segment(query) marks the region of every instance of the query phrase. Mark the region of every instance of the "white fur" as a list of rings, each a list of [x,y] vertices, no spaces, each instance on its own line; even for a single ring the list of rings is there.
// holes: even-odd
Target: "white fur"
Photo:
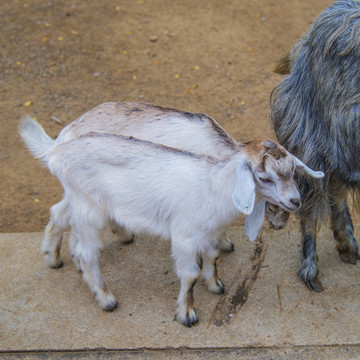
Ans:
[[[256,185],[255,184],[252,171],[247,163],[243,161],[239,161],[236,168],[237,174],[237,179],[232,197],[234,203],[238,210],[242,213],[249,216],[252,212],[254,207],[256,195],[255,190]]]
[[[261,170],[260,165],[264,161],[261,151],[269,142],[254,142],[241,146],[223,159],[186,152],[164,146],[119,135],[92,133],[64,142],[58,140],[52,141],[35,121],[28,117],[23,120],[20,127],[20,133],[34,156],[40,158],[60,181],[64,189],[64,200],[51,210],[56,213],[51,217],[60,229],[69,223],[72,227],[71,252],[83,274],[84,279],[95,294],[99,304],[104,310],[113,310],[117,305],[115,298],[108,289],[99,269],[100,230],[111,221],[133,233],[145,232],[171,239],[176,271],[181,283],[178,301],[177,317],[180,322],[188,326],[196,324],[198,320],[195,309],[191,305],[192,293],[191,288],[200,273],[199,256],[203,258],[206,282],[212,292],[223,292],[221,280],[217,278],[216,265],[218,242],[224,231],[241,213],[251,214],[255,204],[263,199],[288,210],[297,210],[300,204],[294,205],[294,199],[299,202],[300,197],[292,176],[287,181],[280,173],[294,174],[294,159],[282,148],[286,155],[281,161],[271,159],[266,170]],[[53,252],[60,239],[47,238],[43,247]],[[58,254],[50,256],[53,266],[59,265]],[[263,182],[263,177],[271,177],[271,182]]]
[[[57,143],[64,142],[93,131],[130,136],[201,154],[205,154],[219,158],[223,158],[237,151],[240,144],[233,138],[212,118],[205,114],[194,114],[161,107],[145,103],[119,103],[110,102],[101,104],[87,112],[68,125],[61,131],[56,140]],[[267,204],[265,216],[271,226],[276,229],[283,228],[286,224],[288,216],[284,210],[271,204]],[[230,251],[234,248],[230,239],[223,234],[219,240],[219,246],[221,250]],[[119,227],[112,223],[113,232],[126,242],[133,240],[133,234],[129,234],[124,238],[123,233]],[[60,231],[54,228],[55,232]]]
[[[250,215],[245,218],[245,226],[246,232],[250,241],[255,241],[259,232],[263,225],[265,214],[265,201],[261,199],[256,205],[254,209]]]
[[[205,114],[192,114],[144,103],[118,103],[108,102],[100,105],[87,112],[65,127],[59,134],[56,140],[59,144],[93,131],[130,136],[197,153],[223,158],[233,153],[238,148],[238,142],[234,139],[212,118]],[[232,251],[234,247],[230,239],[223,234],[219,239],[219,248],[224,251]],[[133,240],[133,234],[124,235],[121,229],[113,222],[111,226],[114,233],[123,241],[127,242]],[[282,212],[279,207],[276,212]],[[270,221],[276,223],[271,217]]]

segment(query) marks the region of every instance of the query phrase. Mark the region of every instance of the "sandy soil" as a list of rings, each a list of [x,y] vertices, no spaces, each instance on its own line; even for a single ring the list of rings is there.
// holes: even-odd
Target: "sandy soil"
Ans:
[[[24,113],[36,117],[50,135],[55,137],[62,128],[86,111],[105,101],[144,101],[194,112],[204,112],[216,118],[232,136],[240,141],[273,136],[268,120],[270,91],[283,77],[272,72],[273,65],[292,45],[307,28],[313,19],[329,4],[330,0],[223,0],[111,0],[107,1],[81,0],[5,0],[0,2],[1,32],[0,92],[1,96],[0,111],[1,115],[0,170],[1,177],[0,200],[0,232],[16,232],[41,231],[47,223],[50,206],[62,198],[62,186],[35,160],[29,155],[17,133],[18,120]]]

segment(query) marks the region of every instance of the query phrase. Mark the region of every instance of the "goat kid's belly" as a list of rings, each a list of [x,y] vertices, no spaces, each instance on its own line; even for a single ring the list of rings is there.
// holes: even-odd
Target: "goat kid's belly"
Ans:
[[[161,204],[155,206],[153,202],[141,202],[117,203],[111,202],[107,204],[96,204],[92,201],[82,202],[78,195],[68,193],[72,217],[70,222],[72,226],[89,226],[99,230],[103,229],[111,220],[128,231],[137,234],[148,234],[158,236],[164,239],[171,239],[173,244],[181,246],[185,249],[199,253],[207,250],[209,246],[213,247],[217,246],[218,240],[228,224],[220,224],[213,221],[209,215],[209,210],[206,211],[200,207],[192,212],[187,209],[179,209],[175,212],[169,205],[165,206]],[[231,223],[232,219],[228,221]]]

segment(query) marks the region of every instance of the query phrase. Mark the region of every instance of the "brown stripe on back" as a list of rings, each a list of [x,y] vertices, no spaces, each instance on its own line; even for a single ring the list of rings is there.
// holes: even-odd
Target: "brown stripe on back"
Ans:
[[[134,106],[128,109],[124,114],[124,115],[128,117],[129,116],[133,115],[134,113],[138,113],[143,111],[145,110],[141,108],[135,104],[134,105]]]
[[[218,137],[221,139],[222,143],[229,145],[232,149],[234,149],[238,146],[237,145],[234,141],[225,131],[225,130],[220,127],[214,119],[209,116],[205,114],[198,114],[200,115],[206,119],[211,125],[213,130],[217,133]]]
[[[81,135],[76,139],[85,138],[83,139],[90,138],[97,138],[120,139],[123,141],[128,141],[133,143],[137,143],[154,148],[161,149],[162,151],[194,158],[197,159],[203,159],[211,163],[215,163],[216,159],[209,155],[203,154],[199,154],[184,150],[167,146],[162,144],[154,143],[150,141],[139,139],[132,136],[128,136],[117,134],[97,132],[91,132]]]

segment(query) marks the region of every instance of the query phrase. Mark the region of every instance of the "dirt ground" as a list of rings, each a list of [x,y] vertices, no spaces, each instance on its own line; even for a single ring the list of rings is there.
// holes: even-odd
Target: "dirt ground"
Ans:
[[[0,85],[1,100],[0,107],[1,140],[0,145],[0,232],[19,232],[42,231],[48,220],[49,208],[62,198],[62,188],[58,181],[27,152],[17,132],[18,120],[25,114],[36,117],[50,135],[55,137],[63,127],[91,108],[103,102],[143,101],[194,112],[204,112],[216,118],[230,134],[240,141],[266,137],[274,139],[268,120],[270,91],[283,77],[271,71],[274,65],[308,27],[314,17],[330,4],[330,0],[197,0],[111,0],[107,1],[83,0],[2,0],[0,4],[1,42]]]

